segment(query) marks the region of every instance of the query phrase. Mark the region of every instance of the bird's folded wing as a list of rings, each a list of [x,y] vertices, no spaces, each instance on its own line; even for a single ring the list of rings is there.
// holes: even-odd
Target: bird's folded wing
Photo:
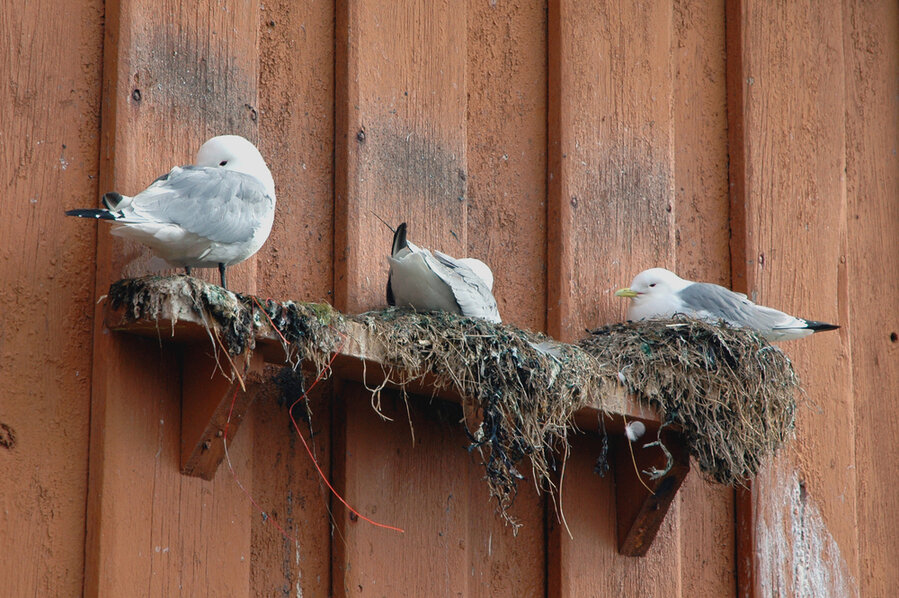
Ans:
[[[497,323],[501,322],[496,300],[484,281],[466,265],[453,258],[438,251],[426,252],[426,262],[433,272],[449,286],[463,314],[467,316],[480,318]]]
[[[724,320],[732,325],[752,328],[761,331],[771,330],[782,327],[791,327],[802,323],[794,317],[769,307],[756,305],[743,294],[737,293],[715,284],[707,283],[694,283],[677,293],[686,312],[694,312],[703,317]]]
[[[237,243],[249,240],[264,221],[270,218],[274,207],[274,199],[268,196],[261,182],[249,175],[220,168],[187,166],[174,168],[166,175],[161,176],[149,187],[134,197],[120,222],[146,223],[153,222],[176,224],[187,231],[218,243]]]

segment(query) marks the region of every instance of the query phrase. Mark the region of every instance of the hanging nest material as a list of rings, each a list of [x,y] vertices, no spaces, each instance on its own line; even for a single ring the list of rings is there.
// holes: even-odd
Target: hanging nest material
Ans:
[[[407,381],[430,376],[437,388],[452,388],[465,399],[467,407],[479,414],[479,426],[467,430],[471,441],[470,450],[482,450],[490,494],[497,499],[500,512],[512,523],[507,510],[514,500],[521,459],[529,458],[538,489],[552,488],[550,473],[554,466],[554,455],[566,441],[575,411],[589,404],[595,404],[603,381],[599,363],[578,347],[556,342],[540,334],[447,313],[416,313],[398,308],[354,316],[386,345],[386,362],[397,369],[397,376],[388,371],[388,377]]]
[[[782,446],[792,434],[795,414],[795,393],[799,387],[799,381],[786,354],[751,331],[707,323],[680,316],[672,320],[617,324],[594,330],[578,344],[600,361],[609,373],[621,374],[620,379],[633,394],[658,409],[663,425],[675,426],[682,431],[688,447],[704,474],[723,484],[739,484],[755,476],[764,460]]]
[[[793,427],[798,380],[786,355],[750,331],[680,318],[674,320],[614,325],[598,329],[577,345],[562,344],[537,333],[446,313],[419,313],[394,308],[347,317],[322,304],[269,301],[235,294],[191,277],[171,276],[119,281],[111,286],[108,298],[114,309],[124,309],[127,318],[176,321],[190,315],[201,322],[212,339],[231,356],[253,348],[260,334],[272,338],[274,324],[285,350],[285,361],[296,366],[300,360],[310,360],[321,373],[347,337],[350,319],[360,323],[383,344],[387,378],[401,385],[425,377],[438,388],[449,388],[462,397],[465,411],[477,417],[467,418],[471,447],[483,456],[489,492],[497,499],[499,511],[511,522],[507,511],[515,497],[522,459],[529,459],[538,490],[553,490],[551,472],[557,468],[557,455],[567,455],[567,440],[575,412],[588,405],[603,411],[602,398],[624,387],[660,412],[664,425],[679,428],[704,474],[720,482],[733,485],[755,476],[762,462],[788,439]]]

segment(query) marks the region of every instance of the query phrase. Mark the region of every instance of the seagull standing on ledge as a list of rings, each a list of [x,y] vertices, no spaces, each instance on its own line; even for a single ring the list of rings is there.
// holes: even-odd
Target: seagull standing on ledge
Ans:
[[[390,306],[406,306],[421,311],[439,310],[487,320],[496,323],[501,322],[496,301],[492,293],[493,277],[491,270],[484,262],[473,258],[457,259],[439,252],[417,247],[406,239],[406,222],[397,227],[394,236],[391,255],[387,258],[390,265],[387,286],[387,301]]]
[[[800,338],[822,331],[837,329],[836,325],[821,322],[804,320],[765,306],[756,305],[743,294],[737,293],[715,284],[685,280],[664,268],[652,268],[642,272],[635,277],[630,287],[619,289],[614,295],[632,298],[628,311],[628,319],[634,321],[658,318],[668,318],[681,314],[714,323],[722,320],[733,326],[753,329],[768,341],[780,341]]]
[[[112,191],[103,196],[104,209],[80,209],[67,211],[66,215],[112,221],[114,235],[140,242],[173,266],[184,267],[189,276],[192,267],[204,268],[219,267],[222,287],[226,288],[225,268],[241,262],[257,252],[269,236],[274,219],[275,193],[273,177],[263,158],[255,146],[243,137],[232,135],[213,137],[202,145],[197,154],[195,165],[174,168],[154,181],[149,187],[131,198]]]

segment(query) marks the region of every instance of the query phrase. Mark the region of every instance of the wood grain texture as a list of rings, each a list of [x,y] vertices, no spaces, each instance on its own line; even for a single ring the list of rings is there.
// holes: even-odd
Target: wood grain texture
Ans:
[[[467,72],[468,94],[467,144],[468,150],[468,253],[483,259],[494,269],[495,279],[494,291],[503,320],[532,329],[545,330],[546,274],[546,4],[521,1],[500,3],[471,0],[468,4],[468,59]]]
[[[79,595],[82,591],[91,371],[91,322],[93,291],[94,226],[63,217],[64,210],[83,206],[95,201],[102,60],[102,2],[81,1],[5,3],[0,9],[0,70],[3,74],[0,96],[4,108],[0,113],[0,169],[3,193],[0,202],[0,379],[4,388],[0,400],[0,468],[4,480],[0,487],[0,594],[12,596]]]
[[[548,305],[548,331],[566,342],[583,335],[583,328],[623,319],[627,304],[613,295],[614,290],[628,284],[635,274],[647,267],[674,263],[673,190],[673,86],[671,50],[672,6],[654,6],[612,2],[597,6],[563,0],[549,4],[549,34]]]
[[[569,537],[564,525],[554,511],[550,508],[547,518],[551,540],[549,547],[549,573],[548,596],[681,596],[678,543],[678,512],[681,508],[676,501],[662,525],[655,542],[646,557],[624,557],[617,553],[617,513],[614,488],[607,477],[603,479],[592,470],[601,448],[596,437],[578,436],[572,444],[572,452],[564,473],[561,508],[573,538]]]
[[[225,468],[210,483],[179,474],[181,388],[178,362],[156,342],[110,335],[97,317],[94,335],[94,361],[85,595],[151,595],[177,592],[199,596],[246,594],[249,588],[250,510],[246,499]],[[235,6],[214,1],[195,3],[131,1],[107,5],[106,20],[104,102],[103,106],[100,189],[138,190],[174,164],[190,162],[199,145],[214,134],[237,133],[255,141],[257,72],[257,3],[250,2]],[[110,282],[136,269],[144,273],[149,265],[147,250],[115,240],[103,229],[98,238],[96,296],[104,294]],[[231,449],[231,460],[247,486],[253,478],[250,455],[252,432],[245,430]],[[252,260],[235,268],[231,287],[244,291],[255,291],[255,266]]]
[[[383,305],[391,234],[372,212],[395,224],[408,220],[410,238],[419,244],[460,257],[472,255],[490,260],[497,274],[497,287],[509,288],[508,302],[515,316],[540,323],[541,287],[527,278],[540,270],[542,238],[525,238],[517,223],[541,230],[540,189],[530,190],[527,198],[493,196],[503,181],[510,185],[543,180],[539,164],[527,164],[527,158],[540,150],[540,71],[534,66],[503,75],[522,80],[524,98],[504,92],[507,84],[472,70],[495,51],[516,58],[541,52],[540,46],[520,41],[501,50],[492,43],[507,26],[539,33],[539,12],[507,6],[510,22],[477,9],[461,10],[452,2],[366,3],[349,1],[337,4],[337,98],[335,258],[337,306],[351,312]],[[531,595],[544,587],[543,562],[543,518],[541,501],[525,482],[515,512],[526,524],[518,539],[494,515],[480,467],[463,449],[468,444],[456,425],[452,443],[416,419],[416,445],[412,451],[404,416],[376,435],[367,429],[379,420],[366,407],[370,399],[357,392],[340,400],[353,404],[338,421],[334,468],[346,489],[345,497],[357,508],[371,504],[389,520],[409,521],[407,535],[398,537],[361,521],[350,522],[342,509],[338,509],[332,585],[336,595],[363,593],[410,595],[521,593]],[[471,139],[470,128],[501,144],[499,126],[522,128],[514,122],[495,123],[495,114],[518,114],[521,120],[537,128],[530,140],[507,145],[515,163],[498,179],[486,174],[498,148]],[[476,201],[479,225],[495,231],[497,218],[513,223],[514,228],[490,237],[468,230],[467,214]],[[477,199],[469,195],[468,151],[488,162],[478,166]],[[513,241],[524,249],[518,261],[504,245]],[[384,450],[396,444],[411,449],[396,456]],[[396,480],[386,488],[367,472]],[[517,300],[514,289],[529,287],[531,296]],[[414,493],[396,488],[399,484],[415,484]],[[511,575],[505,567],[519,567]]]
[[[544,4],[524,1],[495,3],[472,0],[467,3],[467,75],[468,254],[485,260],[495,273],[494,291],[503,321],[538,330],[545,329],[546,272],[545,261],[546,218],[545,189],[546,165],[546,16]],[[541,595],[545,586],[545,553],[544,498],[536,493],[529,470],[525,469],[513,510],[522,525],[516,537],[495,512],[495,502],[488,501],[483,469],[478,462],[472,468],[464,457],[459,464],[469,473],[469,571],[468,596]]]
[[[846,105],[846,177],[849,248],[847,263],[849,273],[848,294],[856,433],[856,457],[858,514],[859,594],[863,596],[887,595],[899,586],[899,573],[894,565],[899,557],[899,542],[892,514],[899,512],[896,468],[884,465],[899,460],[899,445],[889,440],[899,434],[899,391],[899,344],[895,335],[899,333],[899,215],[899,77],[899,4],[892,2],[848,2],[843,4],[843,40],[845,55]]]
[[[549,4],[548,284],[548,331],[552,336],[569,341],[582,335],[585,327],[623,319],[627,305],[611,294],[645,267],[674,264],[674,122],[671,109],[674,96],[672,45],[673,12],[671,6],[612,2],[596,5],[560,0]],[[680,595],[681,572],[677,505],[672,509],[647,557],[639,559],[618,555],[612,479],[600,479],[589,471],[599,452],[578,444],[569,463],[563,504],[573,539],[551,517],[548,594],[554,597],[592,595]]]
[[[463,449],[467,441],[458,424],[460,410],[411,410],[411,429],[400,392],[384,391],[382,399],[383,412],[394,421],[383,421],[370,407],[371,396],[364,386],[347,383],[340,385],[337,394],[340,407],[336,421],[346,421],[334,431],[338,434],[335,457],[345,451],[347,457],[335,459],[335,479],[344,498],[361,514],[378,522],[402,528],[405,533],[382,529],[354,516],[338,504],[335,509],[336,522],[333,570],[333,595],[338,596],[361,595],[394,596],[469,595],[468,585],[474,581],[469,560],[471,540],[468,522],[471,508],[483,508],[486,500],[471,505],[470,476],[466,469],[478,467]]]
[[[674,32],[672,50],[674,62],[674,116],[675,192],[674,213],[676,241],[675,263],[678,274],[686,278],[730,286],[729,219],[725,37],[724,5],[710,0],[682,0],[674,4]],[[733,596],[736,590],[735,569],[734,490],[705,480],[697,468],[684,482],[679,492],[681,536],[680,540],[682,596]]]
[[[752,553],[740,556],[740,564],[750,563],[754,569],[740,580],[751,585],[740,592],[761,596],[775,590],[800,595],[853,595],[858,590],[845,580],[857,579],[859,554],[856,525],[855,411],[849,341],[848,272],[845,259],[848,247],[846,186],[845,83],[841,4],[775,6],[765,2],[744,1],[728,9],[739,29],[728,42],[735,42],[728,55],[737,54],[742,71],[731,78],[734,116],[741,120],[740,135],[730,137],[738,158],[731,163],[740,182],[731,203],[742,225],[732,244],[745,246],[739,253],[745,261],[733,263],[734,279],[746,280],[749,298],[806,317],[846,325],[839,333],[816,335],[785,346],[812,402],[798,411],[793,461],[770,468],[753,483],[752,513],[740,513],[742,519],[750,518],[753,526]],[[788,537],[788,548],[779,549],[764,531],[794,511],[797,503],[819,512],[823,527],[838,549],[836,558],[814,560],[819,547],[812,539],[823,535],[810,518],[797,520]]]
[[[268,159],[277,186],[278,204],[271,236],[257,255],[259,293],[265,297],[333,302],[334,22],[333,2],[295,2],[280,0],[263,4],[259,12],[259,148]],[[290,423],[286,406],[279,404],[279,398],[292,402],[300,397],[298,389],[280,386],[270,377],[251,410],[256,434],[253,445],[253,494],[272,520],[253,514],[252,524],[251,594],[317,597],[328,596],[330,589],[331,520],[329,514],[330,497]],[[330,395],[319,386],[311,397],[312,422],[317,459],[326,472],[330,470]],[[284,538],[272,522],[277,521],[296,542]]]
[[[386,260],[393,236],[375,214],[394,224],[409,222],[409,238],[420,245],[461,258],[467,253],[466,64],[466,13],[447,0],[400,3],[347,0],[337,3],[336,120],[336,147],[335,288],[337,307],[351,313],[385,305]]]

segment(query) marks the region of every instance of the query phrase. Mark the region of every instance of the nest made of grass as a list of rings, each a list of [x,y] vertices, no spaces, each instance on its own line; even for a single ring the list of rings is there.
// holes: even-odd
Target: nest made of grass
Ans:
[[[278,302],[240,295],[189,277],[173,276],[120,281],[112,286],[108,297],[114,308],[125,308],[128,318],[160,319],[168,296],[177,295],[188,299],[189,308],[205,323],[210,336],[232,356],[254,348],[257,335],[277,330],[285,347],[285,361],[296,367],[301,359],[310,360],[321,374],[348,334],[347,320],[360,322],[383,343],[387,377],[401,385],[426,376],[438,388],[451,388],[462,398],[468,413],[477,413],[479,421],[466,429],[471,441],[470,449],[482,454],[490,494],[497,499],[499,512],[514,523],[507,511],[516,496],[522,460],[529,459],[538,490],[553,490],[552,474],[566,454],[575,412],[587,405],[603,411],[603,392],[624,385],[629,392],[658,410],[664,426],[676,427],[683,435],[689,450],[706,476],[725,484],[741,483],[755,475],[764,461],[787,441],[793,429],[798,381],[787,356],[751,331],[679,317],[673,320],[617,324],[595,330],[577,345],[564,344],[537,333],[446,313],[419,313],[396,308],[345,317],[325,304]]]
[[[706,476],[725,484],[740,484],[756,475],[763,462],[788,440],[793,431],[796,405],[795,395],[800,385],[791,363],[784,353],[750,330],[703,322],[680,316],[674,319],[611,325],[594,330],[578,344],[601,362],[609,374],[619,375],[619,380],[639,399],[658,409],[664,426],[673,425],[682,432],[689,450]]]
[[[507,512],[516,494],[520,463],[525,457],[529,460],[538,489],[552,488],[551,473],[560,447],[566,443],[574,412],[588,404],[595,404],[603,381],[598,362],[577,346],[554,342],[543,335],[507,325],[496,325],[483,320],[439,312],[422,313],[393,308],[352,317],[379,338],[386,348],[385,360],[389,367],[395,367],[405,382],[429,376],[437,388],[452,388],[480,415],[481,421],[475,429],[466,429],[471,441],[470,450],[482,450],[490,494],[497,499],[500,512],[513,523]]]

